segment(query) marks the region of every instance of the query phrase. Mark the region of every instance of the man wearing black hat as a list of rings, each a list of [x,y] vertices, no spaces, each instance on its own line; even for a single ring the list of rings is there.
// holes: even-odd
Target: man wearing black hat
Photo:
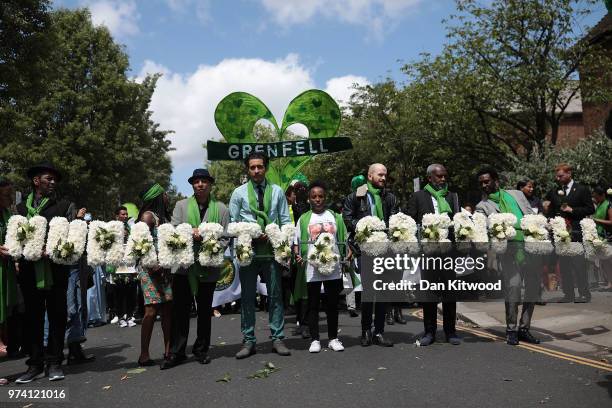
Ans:
[[[170,354],[161,365],[161,369],[166,369],[174,367],[186,359],[186,348],[188,340],[190,319],[191,300],[195,295],[197,303],[197,336],[192,351],[197,360],[203,364],[207,364],[211,361],[207,354],[210,345],[212,304],[216,284],[220,274],[220,268],[202,267],[197,261],[199,244],[202,240],[197,227],[203,222],[210,222],[219,223],[226,229],[229,222],[229,213],[226,206],[212,197],[211,190],[215,180],[206,169],[196,169],[187,181],[192,185],[194,193],[191,197],[177,202],[173,212],[171,221],[174,226],[184,223],[188,223],[193,227],[194,251],[197,262],[188,269],[179,268],[174,276],[172,286],[173,299],[172,328],[170,344]]]
[[[69,271],[69,266],[52,264],[46,257],[36,262],[21,260],[19,264],[19,271],[18,279],[24,299],[29,338],[30,357],[26,362],[28,369],[15,383],[29,383],[45,371],[51,381],[64,379],[64,374],[61,368],[67,319],[67,291]],[[50,163],[43,163],[29,169],[26,174],[31,181],[33,190],[22,203],[17,206],[17,211],[20,215],[30,218],[37,215],[43,216],[49,221],[54,217],[64,217],[71,221],[76,217],[76,206],[69,201],[58,197],[55,190],[62,177],[60,172]],[[45,351],[43,347],[45,312],[47,313],[49,324],[48,344]],[[44,274],[52,279],[36,279]]]

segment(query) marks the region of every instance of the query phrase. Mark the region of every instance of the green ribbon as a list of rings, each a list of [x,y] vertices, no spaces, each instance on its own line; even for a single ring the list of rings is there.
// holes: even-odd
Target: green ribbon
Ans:
[[[164,188],[158,183],[156,183],[144,194],[143,199],[143,201],[149,201],[159,196],[165,192]]]
[[[596,209],[593,217],[596,219],[607,220],[607,214],[610,204],[609,200],[605,199],[598,205]],[[605,228],[602,224],[597,224],[596,226],[598,233],[599,237],[605,237]]]
[[[187,275],[191,291],[194,296],[198,294],[200,278],[201,279],[205,278],[208,272],[205,268],[196,261],[194,264],[189,267]],[[201,223],[200,209],[195,196],[191,196],[188,200],[187,211],[187,221],[192,227],[197,228]],[[208,204],[208,208],[206,214],[206,221],[212,223],[219,223],[220,220],[218,204],[211,195]],[[201,243],[195,240],[194,245],[194,253],[197,257],[201,247]]]
[[[424,188],[424,190],[428,191],[437,201],[438,210],[439,214],[447,213],[449,214],[453,212],[450,206],[445,197],[447,196],[448,192],[448,188],[446,185],[440,189],[435,189],[431,184],[427,184]]]
[[[34,262],[34,267],[35,271],[37,288],[45,290],[50,288],[53,284],[53,280],[51,268],[48,260],[43,259]],[[42,199],[37,208],[33,208],[34,194],[32,191],[28,196],[26,201],[27,217],[29,219],[35,216],[38,216],[45,206],[49,201],[48,196]]]
[[[375,211],[376,215],[380,220],[384,220],[384,214],[382,205],[382,201],[380,195],[380,189],[375,188],[369,181],[367,182],[368,192],[374,197]]]
[[[293,296],[293,300],[308,299],[306,276],[307,256],[308,252],[309,240],[308,228],[313,211],[308,211],[301,216],[299,220],[300,230],[300,253],[304,261],[297,266],[297,271],[295,287]],[[338,248],[342,259],[346,258],[347,249],[346,245],[347,229],[345,224],[341,215],[331,212],[334,216],[336,225],[336,239],[338,244]],[[360,283],[359,279],[351,269],[351,277],[354,287]]]
[[[0,324],[4,323],[8,316],[8,312],[11,307],[17,303],[17,287],[15,270],[13,261],[0,259]],[[4,245],[5,241],[5,236],[9,219],[11,215],[9,209],[2,209],[0,216],[0,245]]]
[[[524,234],[521,227],[520,222],[523,217],[523,213],[514,197],[504,190],[500,189],[495,193],[489,194],[488,198],[498,205],[500,212],[505,213],[511,213],[515,215],[517,219],[517,223],[515,224],[516,234],[513,240],[521,242],[524,241]],[[515,258],[518,264],[522,265],[525,259],[525,254],[523,248],[519,247],[517,250]]]

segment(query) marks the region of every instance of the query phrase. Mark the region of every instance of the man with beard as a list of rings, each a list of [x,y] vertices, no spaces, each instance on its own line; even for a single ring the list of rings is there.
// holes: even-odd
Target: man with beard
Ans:
[[[425,214],[447,214],[451,219],[455,213],[461,211],[457,194],[448,190],[448,172],[442,164],[432,164],[427,167],[427,177],[428,183],[423,190],[415,192],[410,199],[407,212],[418,224],[422,224],[422,219]],[[437,301],[422,302],[424,321],[424,334],[419,341],[421,346],[427,346],[435,342],[437,327]],[[449,299],[443,299],[443,328],[448,342],[454,345],[460,345],[460,340],[455,331],[456,320],[456,302]],[[438,279],[447,271],[433,270],[422,270],[422,278],[430,281]],[[454,278],[454,272],[448,271],[450,275]]]
[[[207,354],[210,346],[212,304],[216,283],[220,275],[220,268],[203,267],[197,262],[188,269],[180,268],[174,275],[172,285],[173,299],[172,322],[172,331],[170,343],[170,354],[161,365],[161,369],[166,369],[174,367],[186,359],[186,349],[189,333],[191,301],[195,295],[197,303],[197,335],[192,351],[197,360],[202,364],[208,364],[211,360]],[[195,169],[188,181],[192,186],[194,193],[192,197],[177,202],[172,215],[172,224],[176,226],[183,223],[189,223],[193,228],[194,250],[195,254],[199,254],[199,246],[202,240],[198,227],[202,222],[219,223],[226,229],[229,221],[229,212],[224,204],[215,200],[210,192],[215,180],[206,169]]]
[[[517,217],[516,232],[513,246],[508,245],[507,252],[499,257],[499,261],[504,280],[505,294],[505,305],[507,332],[507,345],[518,345],[520,341],[536,344],[540,342],[529,331],[536,301],[540,298],[540,281],[542,257],[531,254],[526,261],[523,249],[519,246],[524,240],[524,234],[520,226],[520,222],[524,215],[534,214],[531,206],[524,194],[518,190],[504,190],[500,188],[498,172],[492,168],[482,168],[477,175],[479,184],[483,193],[483,199],[476,205],[476,211],[488,216],[494,213],[512,213]],[[518,308],[523,299],[520,322],[518,320]],[[521,298],[521,290],[524,285],[524,299]]]
[[[26,362],[28,370],[15,381],[20,384],[29,383],[45,371],[51,381],[64,379],[61,364],[64,358],[63,352],[67,318],[67,290],[70,267],[51,263],[47,257],[35,262],[20,260],[18,279],[24,299],[26,314],[26,325],[28,326],[30,357]],[[50,163],[43,163],[28,169],[27,176],[31,181],[33,191],[27,196],[26,201],[19,204],[16,209],[19,214],[28,218],[39,215],[44,217],[49,221],[54,217],[65,217],[70,221],[74,219],[76,214],[75,205],[68,200],[60,198],[56,193],[56,188],[62,177],[60,172]],[[43,347],[45,312],[47,313],[49,324],[48,344],[46,350]]]
[[[385,189],[387,177],[387,169],[383,164],[375,163],[369,167],[366,184],[360,186],[344,200],[343,217],[350,235],[354,237],[356,226],[359,220],[367,216],[375,216],[382,220],[388,225],[390,216],[399,212],[399,203],[395,196]],[[384,331],[385,319],[387,304],[380,302],[361,302],[362,316],[361,320],[362,330],[361,345],[365,347],[373,343],[380,346],[389,347],[393,346],[392,342],[384,338]],[[372,315],[373,311],[375,315],[374,324],[374,332],[372,335]]]

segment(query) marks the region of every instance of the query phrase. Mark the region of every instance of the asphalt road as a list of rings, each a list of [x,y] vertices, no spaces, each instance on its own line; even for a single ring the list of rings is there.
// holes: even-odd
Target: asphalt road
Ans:
[[[272,353],[267,328],[267,314],[258,313],[258,339],[257,354],[248,359],[239,361],[233,357],[240,346],[240,315],[226,315],[213,321],[213,347],[210,352],[212,364],[201,365],[193,360],[165,372],[154,366],[142,372],[134,372],[139,351],[140,327],[126,328],[109,325],[89,330],[85,350],[98,356],[95,362],[84,365],[65,367],[66,380],[52,383],[43,378],[25,386],[10,385],[0,388],[0,406],[38,407],[51,405],[32,400],[13,404],[6,404],[8,390],[30,388],[60,388],[68,391],[69,402],[55,402],[52,406],[95,407],[113,408],[119,406],[140,407],[314,407],[486,407],[609,407],[612,401],[612,372],[580,364],[541,353],[515,347],[468,332],[460,333],[465,341],[459,347],[440,342],[428,347],[416,347],[415,338],[422,330],[422,322],[413,316],[405,326],[395,325],[387,328],[387,335],[396,343],[393,348],[370,347],[362,348],[359,344],[360,327],[359,318],[351,318],[344,314],[340,316],[341,338],[346,348],[341,354],[326,349],[317,355],[308,353],[309,341],[290,336],[294,325],[289,318],[286,325],[287,345],[294,351],[291,357],[281,357]],[[16,377],[25,367],[24,360],[0,361],[1,376]],[[157,322],[152,344],[152,356],[160,359],[162,354],[161,330]],[[279,369],[265,378],[248,378],[270,361]],[[327,345],[325,319],[321,314],[322,344]],[[191,343],[195,333],[195,319],[192,319]],[[225,377],[228,382],[217,382]]]

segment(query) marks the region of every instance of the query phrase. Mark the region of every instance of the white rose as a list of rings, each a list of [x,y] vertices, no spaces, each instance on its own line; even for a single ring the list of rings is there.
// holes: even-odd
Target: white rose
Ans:
[[[557,194],[560,196],[564,196],[565,194],[566,193],[562,190],[558,190]]]

